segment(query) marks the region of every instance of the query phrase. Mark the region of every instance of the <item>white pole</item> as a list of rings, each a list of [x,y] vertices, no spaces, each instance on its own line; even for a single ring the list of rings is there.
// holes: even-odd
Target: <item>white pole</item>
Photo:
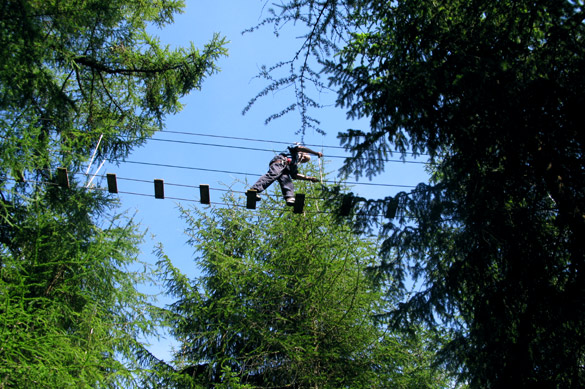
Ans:
[[[86,175],[88,175],[92,164],[96,154],[101,141],[103,136],[103,134],[101,134],[99,138],[98,142],[95,148],[89,163],[86,173]]]
[[[92,177],[86,186],[88,188],[89,188],[93,180],[99,172],[100,170],[103,166],[105,162],[105,159],[103,159],[97,170]]]

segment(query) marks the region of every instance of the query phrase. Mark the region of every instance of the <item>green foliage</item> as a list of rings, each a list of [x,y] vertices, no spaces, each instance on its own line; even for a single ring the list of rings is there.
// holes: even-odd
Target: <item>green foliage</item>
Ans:
[[[10,241],[3,244],[0,253],[0,345],[0,387],[91,387],[99,383],[104,385],[129,384],[137,378],[119,360],[118,353],[138,362],[137,354],[146,352],[136,338],[139,333],[154,333],[158,315],[150,306],[149,298],[135,289],[137,284],[149,281],[149,271],[136,270],[136,248],[142,237],[131,220],[118,216],[108,217],[108,225],[100,227],[91,221],[90,215],[103,208],[109,200],[85,191],[66,191],[56,187],[51,187],[27,200],[26,209],[20,209],[20,216],[11,227]]]
[[[200,51],[193,47],[172,50],[161,46],[159,41],[145,32],[147,24],[163,25],[172,22],[173,14],[180,11],[183,1],[150,2],[120,0],[104,2],[96,0],[78,1],[8,1],[0,4],[0,109],[2,113],[1,137],[12,147],[0,149],[0,155],[3,161],[2,172],[7,174],[19,172],[25,166],[47,167],[54,156],[46,155],[50,151],[58,151],[61,166],[77,166],[88,158],[99,137],[103,135],[97,158],[124,158],[134,146],[141,144],[162,125],[164,117],[181,109],[180,98],[194,89],[199,89],[203,78],[217,70],[214,61],[225,53],[224,40],[216,36]]]
[[[386,335],[374,317],[388,308],[388,304],[367,274],[367,269],[377,264],[376,240],[353,233],[348,223],[338,223],[326,202],[318,198],[321,192],[302,182],[298,191],[306,194],[308,199],[304,214],[293,214],[291,208],[285,208],[279,194],[274,198],[265,196],[257,212],[238,207],[243,200],[226,196],[227,208],[213,208],[208,214],[195,209],[183,210],[192,244],[196,250],[202,275],[191,282],[180,274],[163,255],[161,263],[169,277],[166,282],[169,289],[178,299],[171,307],[171,330],[181,344],[176,360],[184,376],[192,377],[178,386],[209,386],[238,378],[237,384],[252,387],[446,387],[445,376],[429,367],[434,352],[421,350],[429,344],[427,339],[420,339],[418,344],[408,343],[406,335]]]
[[[433,182],[399,196],[398,218],[385,223],[382,270],[401,280],[412,275],[423,287],[394,312],[395,323],[402,327],[416,323],[448,325],[455,335],[442,354],[472,387],[580,387],[584,385],[585,329],[585,195],[583,114],[585,79],[585,12],[580,1],[461,1],[441,2],[426,0],[402,2],[366,1],[319,2],[308,0],[284,3],[277,20],[293,19],[330,42],[346,41],[324,64],[332,85],[338,92],[338,105],[347,108],[349,117],[367,117],[371,123],[369,131],[348,130],[339,137],[355,157],[347,160],[341,173],[371,176],[383,170],[385,157],[393,150],[428,154],[432,163]],[[393,198],[357,202],[359,225],[376,227],[377,219],[370,216],[385,208]],[[344,20],[332,22],[318,17],[331,14],[332,8],[344,13]],[[316,47],[305,50],[319,51],[320,40],[314,40]]]
[[[463,327],[446,353],[474,385],[530,386],[535,384],[564,387],[581,384],[585,343],[581,341],[584,319],[581,267],[585,259],[580,237],[585,232],[583,220],[583,178],[581,164],[583,152],[582,120],[575,109],[582,104],[584,50],[576,43],[583,39],[582,12],[568,2],[464,4],[451,3],[445,7],[423,2],[384,10],[385,25],[355,39],[341,55],[341,62],[331,69],[340,88],[340,104],[356,101],[349,107],[355,115],[371,116],[372,130],[367,138],[389,139],[403,152],[406,145],[437,158],[435,187],[420,188],[404,206],[418,221],[418,229],[394,230],[388,242],[388,259],[413,257],[412,272],[423,277],[430,287],[410,300],[405,307],[423,320],[431,317],[431,311],[439,312],[444,320]],[[376,171],[375,148],[365,142],[355,149],[365,148],[369,162],[348,162],[346,171]],[[345,141],[364,139],[354,134],[346,134]],[[400,269],[395,265],[389,265],[389,272]]]
[[[112,211],[118,204],[100,192],[83,186],[74,175],[88,160],[101,138],[96,158],[113,160],[124,157],[162,125],[165,117],[181,109],[180,97],[200,87],[203,79],[217,70],[213,61],[225,54],[222,39],[216,36],[200,51],[194,48],[171,50],[146,33],[147,25],[166,25],[184,4],[180,1],[148,2],[143,1],[51,0],[6,0],[0,6],[0,387],[148,387],[157,385],[156,371],[167,367],[152,356],[139,341],[143,336],[155,333],[161,318],[150,297],[138,292],[136,286],[150,280],[153,270],[136,261],[137,247],[142,237],[133,221]],[[71,189],[56,187],[55,170],[58,166],[69,169]]]
[[[280,62],[270,67],[263,65],[257,77],[267,80],[268,85],[252,98],[244,109],[243,114],[247,113],[259,99],[275,92],[290,88],[294,93],[294,98],[292,103],[269,116],[265,121],[266,123],[294,112],[298,112],[300,119],[300,127],[298,132],[302,133],[311,130],[324,134],[320,126],[320,121],[311,113],[325,106],[310,92],[314,90],[319,92],[329,89],[326,81],[322,81],[320,72],[314,69],[312,65],[322,63],[330,55],[338,50],[336,38],[339,30],[343,30],[347,14],[346,1],[330,0],[324,3],[308,0],[300,0],[292,2],[281,2],[275,7],[267,7],[269,16],[246,32],[251,32],[267,25],[273,25],[273,32],[277,37],[287,24],[305,24],[310,27],[296,38],[302,42],[299,49],[295,53],[291,53],[291,58]],[[266,1],[265,5],[274,6],[270,2]]]

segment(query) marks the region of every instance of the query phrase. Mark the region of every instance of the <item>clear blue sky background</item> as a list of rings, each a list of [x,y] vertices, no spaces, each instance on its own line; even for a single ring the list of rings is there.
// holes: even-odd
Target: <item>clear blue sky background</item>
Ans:
[[[186,244],[185,225],[179,217],[178,202],[185,206],[206,208],[196,202],[155,199],[152,181],[159,178],[165,181],[165,196],[186,199],[199,200],[199,189],[168,185],[175,184],[196,186],[203,184],[225,189],[226,185],[237,191],[246,191],[245,181],[251,184],[267,170],[269,160],[289,143],[300,141],[300,136],[295,134],[300,125],[298,114],[294,113],[265,125],[265,118],[290,104],[294,98],[292,88],[262,98],[244,117],[241,112],[250,99],[266,86],[266,81],[255,78],[261,66],[290,59],[299,47],[298,31],[284,30],[279,38],[275,37],[271,27],[265,27],[252,33],[241,34],[246,29],[255,25],[268,14],[263,0],[233,0],[201,1],[187,0],[186,12],[176,16],[175,24],[151,31],[169,46],[189,46],[192,41],[196,47],[202,47],[216,32],[227,38],[229,55],[218,62],[221,71],[204,81],[201,91],[194,92],[182,100],[185,106],[182,112],[167,119],[165,130],[172,131],[276,141],[285,143],[266,143],[160,132],[153,138],[231,146],[266,149],[271,151],[257,151],[151,140],[143,147],[134,151],[127,161],[219,170],[235,173],[220,173],[128,163],[105,165],[99,174],[116,173],[119,191],[145,194],[149,196],[120,194],[122,209],[127,210],[149,231],[140,259],[153,264],[157,260],[151,251],[159,241],[174,264],[190,277],[195,277],[198,273],[193,261],[194,250]],[[348,155],[341,149],[333,149],[325,146],[339,146],[336,134],[349,128],[367,129],[367,120],[357,122],[348,120],[344,111],[333,106],[335,95],[330,92],[319,95],[320,102],[331,107],[316,112],[326,136],[311,132],[305,134],[304,143],[310,145],[323,145],[316,148],[325,154],[326,170],[335,177],[343,159],[326,157]],[[414,185],[427,179],[423,165],[407,163],[387,163],[386,172],[370,181],[377,184]],[[355,185],[351,190],[358,195],[375,198],[391,195],[403,189],[383,186]],[[172,339],[152,340],[151,352],[169,362],[171,356]],[[221,191],[211,190],[211,202],[220,202]],[[126,180],[122,178],[149,181],[143,182]],[[149,292],[158,293],[155,286]],[[369,183],[365,178],[359,182]]]

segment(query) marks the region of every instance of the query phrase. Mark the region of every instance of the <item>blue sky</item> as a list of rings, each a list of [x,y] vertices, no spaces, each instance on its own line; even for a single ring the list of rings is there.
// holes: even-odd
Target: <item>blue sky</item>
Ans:
[[[293,143],[301,139],[295,133],[301,124],[298,115],[294,113],[265,125],[265,118],[290,104],[294,97],[291,88],[262,98],[244,117],[241,112],[250,99],[266,86],[265,81],[255,78],[261,66],[290,59],[299,46],[298,31],[283,31],[277,39],[269,26],[251,33],[242,34],[243,30],[255,25],[268,14],[263,0],[242,1],[238,0],[200,1],[188,0],[185,13],[176,16],[175,23],[160,30],[151,30],[162,42],[173,46],[189,46],[192,41],[196,47],[202,47],[216,32],[227,38],[229,56],[219,60],[220,72],[205,80],[200,91],[195,91],[182,100],[185,106],[182,112],[166,120],[166,132],[160,132],[142,148],[135,150],[127,160],[140,163],[105,164],[99,174],[116,173],[119,191],[144,194],[149,196],[120,194],[122,208],[132,214],[136,213],[136,218],[148,232],[140,259],[153,264],[156,260],[151,250],[160,241],[174,264],[190,277],[198,275],[193,262],[194,252],[186,243],[185,226],[179,217],[178,202],[186,206],[206,207],[194,202],[154,198],[152,181],[157,178],[165,181],[165,197],[199,200],[198,188],[168,185],[173,184],[192,186],[207,184],[212,188],[230,188],[237,191],[246,191],[246,180],[250,185],[267,170],[268,164],[273,155],[286,147],[283,143],[258,142],[209,137],[202,134]],[[331,106],[316,113],[326,136],[311,131],[305,134],[304,142],[309,145],[338,146],[337,133],[350,128],[367,129],[367,120],[357,122],[348,120],[343,110],[332,106],[335,98],[331,92],[318,95],[320,103]],[[388,163],[385,173],[372,179],[373,184],[414,185],[427,179],[422,165],[409,163]],[[400,188],[381,186],[356,185],[350,190],[362,196],[377,198],[395,194]],[[343,159],[326,157],[348,155],[342,150],[318,146],[316,150],[324,152],[327,171],[336,176]],[[172,342],[168,338],[153,342],[151,350],[159,357],[169,361]],[[211,190],[211,202],[219,202],[222,192]],[[268,151],[229,148],[220,146],[231,146],[264,149]],[[147,165],[142,163],[188,167],[192,169]],[[198,169],[209,169],[235,173],[210,172]],[[200,135],[175,134],[171,132],[191,133]],[[166,142],[162,140],[173,140],[186,143]],[[205,143],[209,145],[197,145],[191,143]],[[364,178],[360,182],[371,182]]]

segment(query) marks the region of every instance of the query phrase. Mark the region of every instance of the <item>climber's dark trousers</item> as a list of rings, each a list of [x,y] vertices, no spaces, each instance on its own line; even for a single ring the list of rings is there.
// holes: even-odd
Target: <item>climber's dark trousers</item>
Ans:
[[[251,188],[260,193],[270,186],[276,180],[279,182],[283,195],[285,199],[294,197],[294,186],[287,163],[282,159],[273,159],[270,164],[268,172],[258,179],[258,180]]]

